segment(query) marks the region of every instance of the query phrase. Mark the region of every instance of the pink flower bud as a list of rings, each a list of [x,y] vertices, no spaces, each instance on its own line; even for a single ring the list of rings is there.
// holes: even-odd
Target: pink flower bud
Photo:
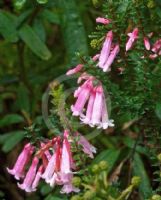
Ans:
[[[102,49],[100,54],[98,66],[101,68],[103,68],[103,67],[109,56],[112,42],[113,36],[113,32],[111,31],[110,30],[107,34],[105,41],[104,41]]]
[[[110,23],[111,21],[112,20],[108,19],[102,17],[98,17],[97,19],[96,17],[96,22],[99,23],[106,25]]]
[[[138,28],[135,28],[132,33],[128,33],[129,38],[126,44],[126,51],[130,50],[131,49],[133,44],[136,40],[138,38],[138,34],[139,32]]]
[[[67,71],[66,75],[72,75],[77,73],[81,71],[83,67],[83,65],[82,64],[78,64],[76,67]]]
[[[150,50],[150,43],[148,38],[146,37],[144,37],[144,45],[147,50]]]

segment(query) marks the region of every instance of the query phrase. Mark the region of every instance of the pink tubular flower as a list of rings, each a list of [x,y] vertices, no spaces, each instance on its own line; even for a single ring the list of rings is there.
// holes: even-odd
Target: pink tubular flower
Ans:
[[[90,158],[94,158],[93,152],[94,153],[96,153],[96,148],[88,142],[88,140],[83,136],[78,133],[75,134],[78,136],[79,140],[78,139],[78,144],[84,148],[82,149],[84,153],[88,155]]]
[[[144,37],[144,45],[147,51],[148,50],[149,52],[150,48],[150,43],[148,38],[146,37]]]
[[[82,64],[78,64],[76,67],[67,71],[66,75],[72,75],[77,73],[81,71],[83,67],[83,65]]]
[[[154,53],[158,53],[158,52],[161,48],[161,39],[158,39],[154,44],[152,48],[152,50]]]
[[[119,52],[120,50],[118,43],[114,48],[110,54],[110,55],[107,60],[103,67],[103,71],[105,72],[110,71],[110,67],[112,64],[115,58]]]
[[[139,28],[135,28],[132,33],[128,33],[129,38],[126,44],[126,51],[130,50],[133,44],[138,37],[139,30],[137,29]]]
[[[96,17],[96,22],[99,23],[106,25],[108,25],[111,21],[112,20],[108,19],[102,17],[98,17],[97,19]]]
[[[80,88],[77,92],[77,100],[75,104],[76,105],[72,105],[71,108],[72,111],[74,116],[79,116],[82,112],[85,105],[89,97],[91,90],[93,86],[93,85],[91,80],[87,80],[85,84],[84,83],[84,87],[80,87]]]
[[[102,116],[102,120],[98,128],[99,128],[107,129],[109,127],[113,127],[114,126],[113,122],[115,121],[111,119],[112,120],[109,120],[108,111],[107,113],[107,108],[105,100],[105,97],[103,103]]]
[[[113,32],[111,31],[110,30],[107,34],[105,41],[104,41],[102,49],[100,54],[98,66],[101,68],[103,68],[104,65],[107,60],[110,53],[111,46],[113,37]]]
[[[88,93],[88,98],[86,98],[86,95],[83,88],[87,86],[86,85],[89,81],[92,82],[96,80],[95,78],[90,77],[89,80],[87,80],[75,91],[74,96],[77,97],[77,100],[74,106],[72,106],[72,111],[75,112],[76,112],[76,114],[74,113],[75,116],[80,116],[80,121],[81,119],[82,123],[90,125],[92,127],[96,126],[99,128],[101,128],[106,129],[106,128],[114,126],[113,124],[113,120],[109,120],[108,115],[107,107],[104,105],[106,104],[105,99],[103,88],[101,83],[97,83],[97,86],[94,87],[93,84],[91,84],[90,89]],[[80,97],[82,94],[82,99]],[[82,101],[84,102],[82,104],[81,100]]]
[[[96,96],[94,101],[92,114],[91,119],[91,123],[90,121],[91,126],[99,125],[100,124],[101,116],[103,105],[103,90],[102,86],[97,86],[96,91]]]
[[[31,165],[22,184],[17,183],[19,184],[18,185],[19,187],[27,192],[31,192],[35,190],[35,187],[33,190],[32,186],[34,179],[35,179],[37,167],[39,160],[36,156],[33,160]]]
[[[7,167],[7,171],[11,174],[14,175],[17,180],[18,180],[23,177],[24,177],[25,168],[28,163],[31,156],[33,152],[33,146],[29,143],[27,144],[26,144],[23,150],[20,154],[13,168],[14,169],[8,169]]]
[[[63,146],[62,150],[61,163],[60,170],[62,174],[66,174],[71,173],[71,160],[72,162],[71,158],[71,154],[70,145],[67,139],[68,133],[69,132],[65,130],[64,135]]]
[[[56,164],[58,167],[59,163],[55,163],[60,161],[58,159],[60,156],[60,151],[59,142],[56,142],[56,145],[58,145],[56,150],[55,153],[54,153],[49,161],[44,173],[43,173],[41,177],[48,183],[50,183],[51,179],[52,179],[53,175],[54,174],[56,169]]]
[[[43,165],[41,165],[38,170],[36,174],[35,178],[32,184],[32,190],[35,191],[36,191],[36,189],[38,185],[41,178],[42,172],[43,174],[44,169]]]
[[[86,115],[83,115],[82,113],[80,120],[81,118],[81,121],[85,124],[89,124],[91,120],[93,108],[93,106],[96,94],[95,89],[91,90],[90,98],[89,99],[87,108]]]

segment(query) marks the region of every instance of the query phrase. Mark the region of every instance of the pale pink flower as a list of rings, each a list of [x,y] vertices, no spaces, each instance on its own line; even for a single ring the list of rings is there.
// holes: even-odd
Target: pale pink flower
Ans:
[[[56,167],[57,156],[58,157],[59,157],[58,155],[60,152],[59,148],[61,147],[58,147],[56,151],[57,152],[54,152],[50,160],[49,161],[47,166],[44,172],[41,177],[48,183],[50,183],[51,180],[55,171]],[[56,145],[58,144],[57,142]]]
[[[27,144],[26,144],[23,150],[20,154],[13,168],[14,169],[9,169],[7,168],[8,173],[13,174],[11,175],[15,175],[13,176],[18,180],[23,177],[24,177],[25,168],[28,163],[33,152],[33,146],[29,143]]]
[[[112,20],[108,19],[102,17],[98,17],[97,19],[96,17],[96,22],[99,23],[106,25],[108,25],[108,24],[112,22],[110,21]]]
[[[74,116],[79,116],[83,111],[83,109],[89,97],[91,90],[93,87],[92,81],[90,80],[88,81],[87,81],[83,88],[79,88],[81,89],[79,90],[77,95],[78,95],[75,105],[72,105],[71,108],[72,111]]]
[[[92,115],[93,107],[96,94],[96,92],[94,88],[92,91],[91,89],[91,92],[87,107],[86,115],[82,114],[80,119],[81,119],[82,122],[86,124],[90,124]]]
[[[103,68],[103,67],[107,60],[109,56],[112,42],[113,38],[113,32],[111,31],[110,30],[107,34],[105,41],[104,41],[102,49],[100,54],[98,66],[101,68]]]
[[[97,127],[100,128],[107,129],[109,127],[113,127],[114,126],[113,122],[115,121],[111,119],[112,120],[109,120],[108,111],[107,112],[107,107],[106,102],[104,97],[103,104],[102,115],[102,119],[100,125]]]
[[[151,46],[150,48],[150,43],[148,38],[146,37],[144,37],[144,45],[146,49],[146,50],[150,50]]]
[[[76,192],[77,193],[81,191],[79,190],[81,189],[77,188],[70,183],[69,184],[65,184],[62,188],[60,192],[63,193],[64,193],[68,194],[72,192]]]
[[[126,51],[130,50],[133,44],[136,40],[138,38],[138,34],[139,32],[138,28],[135,28],[132,33],[128,33],[129,38],[126,44]]]
[[[78,64],[76,67],[67,71],[66,75],[72,75],[77,73],[81,71],[83,67],[83,64]]]
[[[150,53],[149,58],[153,60],[159,56],[156,54],[151,54]]]
[[[84,153],[88,155],[90,158],[94,158],[93,152],[94,153],[96,153],[96,148],[88,142],[88,140],[83,136],[78,133],[75,134],[78,136],[78,144],[82,146],[83,149],[82,149]]]
[[[41,165],[38,170],[36,174],[35,178],[32,184],[32,190],[35,191],[36,191],[36,189],[40,181],[42,173],[43,173],[44,169],[43,165]]]
[[[94,61],[97,61],[99,59],[100,55],[101,54],[96,54],[96,55],[92,57],[93,62]]]
[[[61,164],[60,169],[61,173],[66,174],[71,173],[71,154],[70,145],[65,135],[63,142],[62,153],[61,160]]]
[[[36,156],[33,160],[31,165],[28,171],[22,184],[20,184],[18,183],[19,188],[20,188],[26,191],[27,192],[31,192],[35,190],[35,189],[32,188],[32,185],[36,175],[37,166],[39,162],[39,160]]]
[[[110,71],[110,66],[111,66],[113,62],[120,50],[118,43],[113,49],[110,54],[106,62],[103,67],[103,71],[105,72]]]
[[[103,105],[103,90],[102,86],[97,86],[96,89],[96,96],[94,101],[92,113],[91,120],[90,122],[91,126],[99,125],[100,123],[102,111]]]
[[[154,44],[152,48],[152,50],[154,53],[158,53],[158,52],[161,48],[161,39],[158,39]]]

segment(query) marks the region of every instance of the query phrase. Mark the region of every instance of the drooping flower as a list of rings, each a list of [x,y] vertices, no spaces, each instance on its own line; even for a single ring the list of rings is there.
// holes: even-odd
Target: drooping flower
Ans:
[[[158,39],[154,44],[152,48],[152,50],[154,53],[158,53],[158,52],[161,48],[161,39]]]
[[[97,80],[93,77],[92,79],[90,76],[90,80],[86,80],[83,84],[84,85],[80,86],[75,92],[73,96],[77,98],[75,105],[71,107],[71,109],[73,113],[74,116],[80,116],[80,120],[85,124],[87,124],[91,126],[91,127],[98,126],[96,127],[101,128],[105,129],[109,126],[114,126],[112,120],[109,120],[108,115],[107,107],[104,106],[105,102],[105,98],[103,88],[101,84],[102,83],[97,83],[97,86],[94,86],[93,81]],[[92,82],[88,91],[88,98],[86,98],[86,95],[84,91],[84,88],[88,82],[88,81]],[[102,109],[105,108],[105,110]]]
[[[126,44],[126,51],[130,50],[132,47],[134,43],[138,37],[139,30],[137,29],[139,28],[135,28],[132,32],[133,33],[128,33],[129,38]]]
[[[36,174],[37,168],[39,161],[39,160],[36,156],[33,160],[31,165],[26,175],[22,184],[17,183],[19,184],[18,185],[19,187],[27,192],[31,192],[35,190],[35,188],[32,188],[32,185],[34,181]]]
[[[11,169],[7,168],[7,170],[10,174],[14,175],[14,177],[18,180],[23,177],[24,177],[25,169],[25,168],[28,163],[33,152],[33,146],[29,143],[27,144],[26,144],[23,150],[20,154],[13,168],[14,169]]]
[[[76,135],[78,138],[78,145],[82,146],[82,149],[85,154],[87,154],[90,158],[94,158],[94,155],[92,154],[96,153],[96,148],[92,145],[91,145],[87,139],[82,135],[80,133],[76,133]]]
[[[107,60],[109,56],[112,42],[113,38],[113,32],[111,31],[109,31],[106,36],[106,38],[103,44],[103,46],[100,53],[98,66],[101,68],[103,68],[103,67]]]
[[[40,181],[42,174],[44,170],[44,169],[43,165],[41,165],[38,170],[35,176],[35,178],[32,184],[32,190],[35,191],[36,191],[38,185]]]
[[[149,39],[146,37],[144,37],[144,45],[147,51],[148,50],[149,51],[151,47],[150,44]]]
[[[110,21],[112,20],[108,19],[102,17],[98,17],[97,19],[96,17],[96,22],[99,23],[106,25],[108,25],[108,24],[112,22]]]
[[[115,46],[111,52],[106,62],[103,67],[103,71],[105,72],[110,71],[110,66],[111,66],[113,62],[120,50],[118,43],[116,46],[115,44]]]
[[[87,80],[83,86],[84,87],[79,88],[79,91],[78,89],[76,94],[75,94],[77,98],[77,100],[75,104],[71,106],[71,110],[72,110],[74,116],[79,116],[83,111],[83,109],[88,99],[92,88],[93,88],[93,84],[91,80]]]

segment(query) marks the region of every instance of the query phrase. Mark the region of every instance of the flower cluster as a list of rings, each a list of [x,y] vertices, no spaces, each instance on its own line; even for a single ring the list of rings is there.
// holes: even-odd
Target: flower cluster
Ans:
[[[9,173],[13,175],[16,179],[21,181],[18,183],[18,187],[26,191],[27,192],[31,192],[35,191],[39,183],[40,179],[44,179],[46,183],[50,184],[51,187],[54,187],[56,185],[62,185],[61,193],[79,192],[79,189],[72,185],[73,173],[77,170],[75,162],[73,158],[72,148],[71,144],[75,142],[69,134],[69,131],[65,130],[63,136],[63,137],[58,136],[53,138],[53,139],[46,142],[40,144],[39,150],[36,151],[36,147],[29,143],[25,145],[16,162],[12,170],[7,168]],[[77,145],[82,147],[82,150],[88,157],[93,158],[93,153],[96,153],[96,149],[87,141],[85,137],[81,135],[78,132],[74,134],[77,139]]]

